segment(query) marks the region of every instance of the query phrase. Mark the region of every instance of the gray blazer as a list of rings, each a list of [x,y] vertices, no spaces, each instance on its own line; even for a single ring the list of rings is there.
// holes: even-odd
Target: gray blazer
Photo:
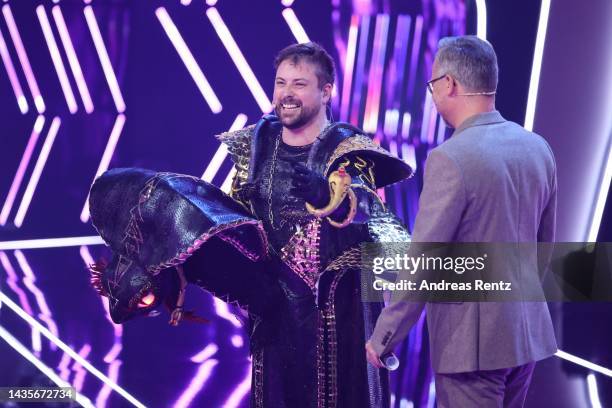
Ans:
[[[454,133],[450,139],[431,151],[426,162],[423,187],[412,238],[414,242],[554,242],[556,202],[556,169],[553,153],[543,138],[502,117],[497,111],[476,115],[466,120]],[[406,335],[419,318],[425,306],[429,331],[432,367],[436,373],[454,373],[514,367],[551,356],[557,350],[551,318],[545,302],[492,302],[430,303],[402,302],[398,291],[380,316],[371,339],[373,348],[381,355],[393,349]],[[537,268],[525,264],[525,269],[537,272]],[[533,259],[522,261],[532,263]]]

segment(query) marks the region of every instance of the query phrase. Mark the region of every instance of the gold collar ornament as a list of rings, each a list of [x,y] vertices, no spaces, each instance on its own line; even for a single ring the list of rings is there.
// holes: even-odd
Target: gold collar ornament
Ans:
[[[326,206],[319,209],[307,202],[306,207],[308,212],[318,218],[326,217],[330,224],[337,228],[343,228],[350,224],[356,215],[357,205],[357,198],[351,187],[352,178],[346,171],[345,167],[342,164],[338,169],[330,174],[328,178],[330,197],[330,201]],[[349,201],[349,211],[345,220],[339,222],[332,220],[329,216],[340,206],[348,194]]]

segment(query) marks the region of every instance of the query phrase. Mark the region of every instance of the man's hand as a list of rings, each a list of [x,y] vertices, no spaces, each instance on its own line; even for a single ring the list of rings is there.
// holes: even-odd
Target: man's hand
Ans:
[[[366,358],[370,363],[376,367],[380,368],[384,368],[379,356],[374,349],[370,341],[368,341],[365,346],[366,354]]]
[[[323,207],[328,203],[330,198],[329,185],[326,179],[322,176],[309,169],[301,163],[297,162],[290,162],[294,171],[291,177],[292,181],[292,187],[289,193],[296,197],[304,199],[307,202],[318,208]]]

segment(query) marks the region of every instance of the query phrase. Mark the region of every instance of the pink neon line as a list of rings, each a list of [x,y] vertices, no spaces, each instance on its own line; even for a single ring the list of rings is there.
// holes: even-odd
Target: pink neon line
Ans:
[[[239,348],[243,346],[244,345],[244,341],[241,335],[233,335],[231,338],[232,345],[237,348]]]
[[[342,91],[342,99],[340,117],[341,121],[347,121],[349,112],[351,88],[353,76],[353,72],[355,61],[358,30],[359,18],[357,15],[352,15],[351,20],[348,38],[347,52]]]
[[[361,102],[362,98],[361,98],[366,60],[366,56],[368,44],[370,20],[370,16],[366,15],[362,15],[361,17],[360,37],[359,35],[358,51],[356,63],[356,68],[354,82],[355,82],[352,103],[350,118],[351,123],[357,123],[359,118]]]
[[[222,164],[227,156],[228,152],[226,145],[222,143],[207,166],[201,178],[203,180],[210,183],[213,180]],[[238,114],[230,128],[229,131],[232,131],[243,128],[246,123],[248,119],[246,115],[241,113],[242,114]]]
[[[187,6],[191,4],[192,0],[180,0],[181,4],[185,6]]]
[[[13,205],[18,191],[24,176],[40,134],[44,125],[45,118],[41,115],[39,115],[36,120],[34,126],[18,167],[16,173],[1,211],[0,214],[0,225],[5,225]]]
[[[19,281],[18,277],[8,257],[4,251],[0,251],[0,262],[7,273],[7,279],[6,281],[8,285],[18,297],[20,303],[23,308],[29,315],[33,316],[34,314],[25,292],[19,287],[17,282]]]
[[[7,273],[7,277],[6,282],[11,289],[17,296],[22,307],[30,316],[34,315],[25,291],[20,288],[18,284],[19,279],[8,257],[4,251],[0,251],[0,262]],[[32,327],[31,328],[31,334],[32,348],[36,353],[40,353],[42,347],[40,331]]]
[[[68,382],[70,375],[70,371],[68,367],[71,359],[69,355],[65,352],[64,352],[60,361],[57,367],[60,373],[60,379],[61,377],[64,381]]]
[[[108,399],[112,390],[112,389],[107,383],[103,387],[96,398],[96,407],[106,407]],[[109,364],[108,371],[108,376],[111,381],[117,383],[119,378],[119,369],[122,363],[120,360],[116,360]]]
[[[197,363],[202,363],[204,362],[213,356],[218,350],[218,346],[214,343],[210,343],[202,350],[191,358],[191,361]]]
[[[381,14],[376,16],[376,22],[374,40],[368,83],[368,91],[366,103],[366,108],[364,118],[364,129],[366,132],[375,133],[378,129],[380,102],[381,96],[382,80],[389,22],[389,16]]]
[[[197,394],[204,386],[212,373],[213,368],[218,364],[218,361],[214,359],[210,359],[201,364],[196,375],[192,379],[189,385],[174,404],[172,408],[188,408]]]
[[[282,12],[282,14],[296,40],[300,43],[306,43],[310,41],[310,40],[303,27],[299,21],[293,9],[289,8],[285,8]]]
[[[50,126],[48,133],[33,171],[19,207],[14,222],[18,229],[22,224],[32,199],[34,193],[47,160],[56,136],[58,132],[61,121],[59,117],[55,117]]]
[[[250,364],[247,368],[247,373],[244,379],[234,390],[223,405],[224,408],[237,408],[250,390],[251,386],[251,367]]]
[[[291,7],[293,5],[294,1],[295,0],[281,0],[282,5],[286,7]]]
[[[418,15],[415,20],[415,26],[413,38],[412,51],[409,70],[407,96],[410,100],[413,95],[415,84],[416,71],[418,66],[417,60],[419,55],[422,37],[423,21],[423,16]]]
[[[237,44],[216,8],[211,7],[207,9],[206,13],[216,32],[224,45],[230,56],[262,111],[266,113],[271,111],[272,105],[256,77],[239,48]]]
[[[220,188],[222,191],[228,194],[230,190],[232,181],[233,178],[236,173],[236,168],[232,167],[226,178],[222,184]]]
[[[120,136],[126,120],[126,115],[119,113],[116,119],[100,163],[95,175],[94,180],[107,170],[111,160]],[[87,222],[90,216],[88,203],[89,199],[89,194],[88,194],[80,216],[82,222]]]
[[[81,392],[87,373],[87,370],[83,369],[82,365],[76,361],[75,361],[72,368],[76,373],[74,377],[72,385],[73,385],[77,392]],[[84,359],[88,356],[91,350],[91,345],[86,343],[81,349],[78,354]]]
[[[24,114],[28,112],[29,107],[20,84],[13,64],[5,41],[0,30],[0,55],[2,59],[4,64],[19,107],[22,114]]]
[[[411,20],[410,16],[404,15],[400,15],[397,19],[396,29],[395,34],[394,51],[389,70],[386,75],[388,79],[386,83],[387,87],[386,92],[387,108],[392,107],[398,111],[400,107],[401,95],[401,86],[403,81],[405,69],[407,52],[408,52],[408,41],[410,30]]]
[[[57,325],[53,319],[51,311],[46,301],[45,294],[36,286],[36,278],[32,269],[27,261],[23,252],[19,250],[15,250],[13,255],[17,258],[18,263],[24,274],[23,283],[35,297],[40,313],[38,317],[41,321],[45,322],[50,332],[57,336],[59,335]],[[57,345],[50,341],[50,346],[53,350],[57,350]]]
[[[206,0],[206,4],[209,6],[215,6],[217,2],[217,0]]]
[[[73,114],[77,112],[78,108],[75,97],[66,72],[52,29],[45,10],[44,6],[40,5],[36,8],[36,11],[51,57],[53,63],[63,92],[70,112]]]
[[[238,328],[242,327],[242,323],[230,312],[227,303],[213,296],[214,306],[215,304],[215,310],[218,316],[228,321],[233,325]]]
[[[55,5],[52,9],[52,13],[63,45],[67,55],[69,64],[77,85],[77,87],[87,113],[93,112],[94,106],[76,53],[66,24],[60,7]]]
[[[2,7],[3,13],[9,29],[9,32],[15,46],[18,56],[18,58],[22,66],[26,79],[34,100],[38,113],[43,113],[45,110],[45,104],[39,89],[33,72],[24,46],[12,13],[9,5],[7,4]]]
[[[222,110],[222,106],[218,98],[204,74],[174,23],[164,7],[160,7],[155,12],[156,15],[168,37],[182,60],[200,92],[209,106],[213,113],[218,113]]]
[[[91,6],[84,6],[84,12],[85,18],[103,69],[107,82],[116,107],[117,111],[121,113],[125,111],[126,107],[119,85],[103,40],[94,12]]]

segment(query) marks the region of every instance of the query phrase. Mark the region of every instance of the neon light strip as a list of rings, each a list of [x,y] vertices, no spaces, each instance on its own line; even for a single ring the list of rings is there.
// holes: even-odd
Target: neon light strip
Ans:
[[[230,312],[227,303],[215,297],[213,297],[214,304],[217,315],[231,323],[234,327],[238,328],[242,328],[242,323]]]
[[[262,112],[266,113],[271,111],[272,107],[271,103],[239,48],[236,42],[232,36],[228,28],[223,21],[217,9],[213,7],[207,9],[206,13],[215,30],[225,47],[249,89],[254,97]]]
[[[71,356],[74,360],[79,362],[83,367],[103,382],[109,385],[114,390],[135,406],[142,408],[145,408],[145,405],[141,403],[134,397],[117,384],[112,381],[90,363],[84,359],[57,337],[50,332],[35,319],[31,317],[2,292],[0,292],[0,300],[5,304],[29,324],[33,327],[37,328],[41,333],[51,341],[57,344],[57,346]]]
[[[608,149],[608,156],[604,171],[602,176],[601,183],[595,205],[592,219],[587,238],[587,242],[596,242],[600,227],[606,202],[612,181],[612,141],[610,141]]]
[[[59,337],[58,327],[52,317],[52,315],[43,292],[35,285],[36,279],[32,269],[28,263],[23,253],[19,250],[15,250],[14,255],[17,259],[18,263],[24,274],[23,283],[34,296],[40,312],[38,315],[39,319],[45,322],[50,332]],[[55,344],[51,343],[51,349],[56,350]]]
[[[127,117],[123,114],[119,114],[116,119],[112,129],[106,146],[97,170],[95,175],[94,180],[98,178],[103,173],[108,169],[111,160],[123,128]],[[90,213],[89,212],[89,191],[86,200],[80,216],[81,221],[85,223],[89,220]]]
[[[18,228],[22,225],[41,175],[47,160],[56,136],[58,132],[61,121],[59,117],[55,117],[52,122],[38,158],[23,196],[15,218],[14,223]]]
[[[409,134],[411,122],[411,114],[408,112],[404,112],[402,119],[402,127],[401,132],[402,138],[406,140],[409,138],[410,134]]]
[[[204,349],[192,357],[191,356],[191,361],[197,363],[202,363],[210,358],[218,351],[218,347],[216,344],[212,343],[207,345]]]
[[[561,350],[556,350],[558,351],[554,354],[558,357],[576,364],[596,372],[600,373],[609,377],[612,377],[612,370],[602,366],[596,364],[589,361],[573,355],[565,352]]]
[[[237,171],[235,167],[233,167],[228,174],[221,186],[220,189],[227,194],[229,194],[231,187],[232,181]]]
[[[597,383],[594,373],[589,373],[587,376],[588,395],[589,395],[590,404],[592,408],[602,408],[598,390]]]
[[[57,367],[60,373],[60,377],[65,381],[69,381],[71,371],[68,367],[70,362],[70,356],[64,352],[60,361]]]
[[[94,106],[76,53],[66,24],[60,7],[55,5],[52,9],[52,14],[68,59],[69,64],[77,85],[78,90],[84,105],[85,110],[88,114],[94,111]]]
[[[298,42],[299,43],[304,43],[311,42],[303,27],[299,21],[293,9],[289,8],[285,8],[282,12],[282,14],[290,29],[292,33]]]
[[[40,5],[36,9],[36,13],[38,17],[51,57],[54,66],[64,95],[70,112],[73,114],[77,112],[78,108],[63,62],[47,15],[44,6]]]
[[[45,239],[20,240],[14,241],[0,241],[0,250],[30,249],[51,248],[68,247],[72,246],[91,245],[96,245],[105,244],[101,237],[97,236],[86,236],[82,237],[53,238]]]
[[[342,94],[342,99],[340,115],[340,121],[347,121],[348,119],[350,102],[351,88],[353,76],[353,71],[355,62],[356,48],[358,32],[359,17],[356,15],[352,15],[350,25],[348,38],[346,62],[343,81]]]
[[[20,62],[26,78],[26,81],[32,94],[38,113],[43,113],[45,110],[45,105],[39,89],[34,75],[26,52],[9,5],[8,4],[1,7],[12,39]]]
[[[0,262],[7,273],[7,277],[6,282],[11,289],[17,296],[21,305],[29,315],[34,315],[33,309],[31,307],[26,294],[18,285],[19,278],[8,257],[4,251],[0,251]],[[32,346],[33,350],[38,354],[42,349],[41,336],[39,331],[33,328],[32,328],[31,332]]]
[[[75,371],[75,375],[73,379],[73,385],[78,393],[81,391],[86,377],[87,371],[83,369],[81,365],[77,361],[76,360],[71,368]],[[85,359],[91,351],[91,345],[86,343],[81,349],[78,354],[81,358]]]
[[[487,40],[487,13],[486,0],[476,0],[477,24],[477,37],[483,40]]]
[[[0,337],[3,339],[14,349],[37,368],[59,387],[70,387],[71,385],[59,377],[52,369],[47,366],[6,330],[4,327],[0,326]],[[89,399],[78,393],[76,395],[76,401],[80,404],[85,407],[95,408]]]
[[[394,48],[392,59],[386,76],[388,79],[386,82],[386,106],[394,108],[398,113],[398,122],[399,120],[399,112],[401,95],[401,88],[403,84],[403,80],[405,69],[408,50],[408,39],[410,34],[411,20],[410,16],[404,15],[400,15],[397,19],[395,34]],[[397,136],[397,128],[392,134]]]
[[[361,16],[360,36],[359,41],[355,75],[354,95],[353,94],[350,119],[351,123],[357,123],[359,118],[360,110],[361,98],[366,60],[368,44],[370,21],[370,17],[366,15]]]
[[[114,71],[107,51],[103,41],[101,33],[93,10],[91,6],[84,6],[84,12],[85,18],[97,52],[112,96],[116,107],[117,111],[121,113],[125,111],[126,106]]]
[[[207,79],[200,68],[177,28],[164,7],[157,8],[155,13],[163,28],[178,54],[185,65],[188,71],[213,113],[218,113],[222,110],[222,106],[219,100]]]
[[[174,403],[173,408],[186,408],[190,406],[197,393],[202,389],[212,373],[213,368],[218,364],[218,360],[212,359],[204,362],[199,368],[196,375],[192,379],[189,385],[176,402]]]
[[[5,225],[8,218],[27,168],[31,158],[32,154],[44,125],[45,120],[44,116],[39,115],[36,120],[32,131],[19,165],[0,214],[0,225]]]
[[[286,7],[291,7],[293,5],[294,1],[295,0],[281,0],[282,5]]]
[[[207,182],[212,182],[228,153],[227,147],[222,142],[218,149],[209,163],[202,176],[201,179]],[[248,119],[246,115],[241,113],[242,114],[238,114],[234,121],[229,130],[231,132],[243,128],[246,123]]]
[[[182,0],[180,1],[182,5],[187,6],[191,4],[192,0]]]
[[[526,112],[524,127],[529,131],[533,131],[535,112],[539,87],[539,83],[544,49],[550,6],[550,0],[542,0],[535,46],[528,96]]]
[[[27,113],[29,109],[28,104],[20,84],[13,64],[5,41],[0,30],[0,56],[2,59],[5,67],[19,107],[22,114]]]
[[[410,60],[407,94],[406,93],[407,100],[411,100],[414,93],[416,74],[418,66],[417,62],[420,51],[422,39],[423,25],[423,15],[417,15],[415,19],[414,32],[413,37],[412,50]]]
[[[367,98],[364,119],[364,131],[372,133],[376,133],[378,129],[380,102],[382,89],[383,71],[385,58],[388,33],[389,19],[389,15],[379,14],[376,18],[374,40],[372,55],[369,74]]]
[[[106,407],[108,399],[112,390],[109,386],[105,384],[101,390],[96,398],[96,407]],[[109,374],[109,378],[116,383],[118,382],[120,365],[121,367],[122,362],[118,360],[111,362],[108,369]]]
[[[223,405],[224,408],[239,408],[240,404],[244,398],[249,392],[251,387],[251,366],[247,367],[247,373],[244,379],[234,390]]]

